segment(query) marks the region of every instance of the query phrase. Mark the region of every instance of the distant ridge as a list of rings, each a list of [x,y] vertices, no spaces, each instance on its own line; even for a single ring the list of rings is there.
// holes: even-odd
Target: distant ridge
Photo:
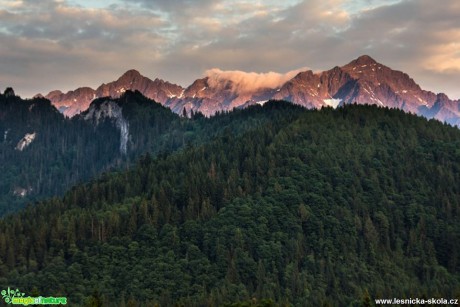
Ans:
[[[180,86],[158,79],[152,80],[143,76],[137,70],[128,70],[115,81],[105,84],[100,85],[96,90],[88,87],[84,87],[65,93],[58,90],[49,93],[44,97],[51,101],[59,110],[67,116],[71,117],[88,109],[92,101],[97,98],[109,96],[113,98],[118,98],[127,90],[137,90],[147,97],[161,103],[165,103],[170,98],[180,94],[184,90]]]
[[[235,83],[231,80],[220,79],[211,81],[208,77],[198,79],[186,88],[158,79],[152,80],[142,75],[137,70],[129,70],[115,81],[100,86],[95,90],[85,87],[64,93],[60,91],[53,91],[44,96],[64,114],[71,117],[86,110],[93,99],[107,96],[118,97],[127,90],[137,90],[147,97],[170,108],[175,112],[181,114],[184,109],[189,113],[199,111],[208,116],[220,111],[228,111],[234,108],[240,108],[272,99],[286,100],[309,108],[334,107],[349,103],[370,104],[401,109],[405,111],[446,122],[453,125],[460,126],[460,100],[450,100],[444,93],[437,94],[424,90],[406,73],[392,69],[378,62],[368,55],[363,55],[342,66],[337,66],[324,72],[316,73],[310,70],[301,72],[278,88],[261,88],[251,91],[241,91]]]

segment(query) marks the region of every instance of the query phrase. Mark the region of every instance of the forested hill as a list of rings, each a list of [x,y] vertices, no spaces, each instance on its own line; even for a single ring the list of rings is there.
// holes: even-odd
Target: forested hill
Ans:
[[[127,91],[118,99],[101,98],[94,101],[89,110],[71,119],[63,117],[44,97],[25,100],[17,97],[11,89],[0,96],[0,195],[0,216],[19,210],[26,204],[47,197],[60,196],[73,185],[97,177],[103,172],[115,169],[127,168],[143,154],[149,152],[153,155],[175,151],[188,144],[197,144],[206,142],[226,129],[237,134],[257,125],[261,122],[270,120],[264,112],[249,119],[247,114],[237,112],[229,116],[219,115],[211,119],[204,119],[201,113],[193,114],[191,118],[181,118],[170,110],[136,92]]]
[[[120,153],[120,132],[116,125],[115,119],[108,116],[100,116],[97,121],[83,114],[70,119],[63,116],[44,98],[24,100],[14,95],[0,95],[0,132],[2,136],[0,144],[0,215],[20,209],[25,203],[48,196],[60,195],[78,181],[85,181],[109,169],[126,165],[133,158],[137,160],[141,152],[147,151],[156,152],[155,149],[167,150],[176,146],[158,137],[174,129],[180,118],[163,107],[137,93],[129,92],[120,99],[110,100],[112,105],[121,107],[130,128],[128,150],[125,156]],[[103,98],[94,102],[93,109],[108,99]]]
[[[241,302],[262,302],[266,305],[325,306],[358,306],[375,298],[460,298],[460,130],[398,111],[367,106],[350,105],[343,108],[309,111],[280,102],[270,102],[234,113],[254,121],[262,114],[270,119],[240,133],[227,129],[207,144],[186,146],[183,150],[154,157],[146,155],[129,171],[105,174],[101,179],[73,188],[62,198],[53,198],[0,221],[0,288],[19,288],[22,292],[67,297],[69,304],[95,306],[151,306],[155,305],[216,306]],[[220,115],[223,122],[236,115]]]

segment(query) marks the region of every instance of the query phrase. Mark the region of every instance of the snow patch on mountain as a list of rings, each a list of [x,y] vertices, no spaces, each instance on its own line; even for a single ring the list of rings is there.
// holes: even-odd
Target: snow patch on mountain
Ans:
[[[384,106],[383,102],[381,100],[374,97],[369,98],[373,101],[378,103],[379,105]]]
[[[172,92],[168,90],[168,95],[167,93],[168,98],[174,98],[177,96],[175,94],[171,93]]]
[[[428,105],[428,103],[420,98],[419,96],[415,96],[420,103],[426,106]]]
[[[326,105],[331,107],[335,109],[336,108],[337,108],[341,101],[341,99],[323,99],[323,100]]]
[[[268,100],[264,100],[262,101],[257,101],[256,104],[263,106],[267,101],[268,103]]]

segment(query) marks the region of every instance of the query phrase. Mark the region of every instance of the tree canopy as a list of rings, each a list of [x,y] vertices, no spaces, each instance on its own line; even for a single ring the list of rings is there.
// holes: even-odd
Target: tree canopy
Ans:
[[[63,196],[42,201],[0,221],[0,287],[16,287],[27,293],[35,289],[42,295],[67,296],[70,304],[93,306],[170,306],[275,306],[360,306],[376,298],[397,297],[460,297],[460,130],[436,121],[423,119],[400,111],[353,104],[339,109],[306,110],[283,102],[269,102],[263,105],[208,119],[178,119],[185,131],[180,132],[184,145],[178,150],[144,154],[130,169],[108,172],[91,182],[74,186]],[[202,130],[214,126],[220,131],[204,141]]]

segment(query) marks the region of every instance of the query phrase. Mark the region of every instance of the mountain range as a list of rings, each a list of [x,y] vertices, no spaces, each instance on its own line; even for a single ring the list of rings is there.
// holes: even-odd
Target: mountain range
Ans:
[[[180,114],[184,112],[200,112],[209,117],[219,111],[229,111],[235,108],[242,108],[254,104],[262,104],[268,100],[284,100],[310,108],[335,107],[350,103],[372,104],[384,107],[397,108],[429,118],[434,118],[453,125],[460,125],[460,100],[453,100],[442,93],[437,94],[424,90],[406,73],[392,69],[379,63],[369,56],[363,55],[343,66],[337,66],[324,72],[302,71],[286,82],[276,87],[272,86],[244,87],[237,80],[223,76],[209,76],[196,80],[187,88],[159,79],[152,80],[142,75],[137,70],[129,70],[115,81],[100,85],[96,90],[85,86],[65,93],[58,90],[52,91],[45,96],[57,108],[67,116],[71,117],[88,109],[92,100],[102,97],[118,98],[127,90],[135,90]]]

